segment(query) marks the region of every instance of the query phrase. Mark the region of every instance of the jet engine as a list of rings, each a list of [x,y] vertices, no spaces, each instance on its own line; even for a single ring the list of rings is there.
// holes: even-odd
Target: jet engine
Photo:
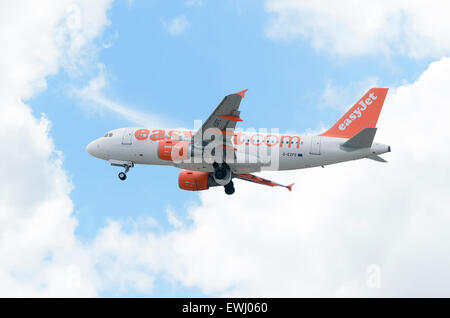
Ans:
[[[210,176],[210,172],[194,171],[185,170],[180,172],[179,177],[179,187],[184,190],[193,191],[197,191],[204,190],[208,189],[211,183]]]

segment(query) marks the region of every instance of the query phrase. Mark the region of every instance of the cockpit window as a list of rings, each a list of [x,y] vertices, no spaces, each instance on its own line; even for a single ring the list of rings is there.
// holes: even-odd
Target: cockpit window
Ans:
[[[107,133],[103,136],[106,137],[112,137],[113,135],[114,134],[110,132],[108,133]]]

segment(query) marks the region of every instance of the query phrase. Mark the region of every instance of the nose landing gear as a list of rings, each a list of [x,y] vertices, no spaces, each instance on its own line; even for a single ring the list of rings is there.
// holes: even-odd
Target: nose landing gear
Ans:
[[[129,170],[131,166],[127,164],[125,164],[122,166],[126,169],[125,170],[124,172],[120,172],[118,175],[119,179],[123,181],[127,178],[126,174]]]
[[[119,179],[123,181],[126,180],[126,175],[130,168],[134,166],[134,163],[130,161],[108,160],[112,166],[117,166],[122,167],[126,170],[124,172],[120,172],[118,175]]]

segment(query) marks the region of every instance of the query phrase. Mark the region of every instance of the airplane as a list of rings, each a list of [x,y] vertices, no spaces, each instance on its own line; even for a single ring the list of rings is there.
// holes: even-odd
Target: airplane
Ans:
[[[118,174],[119,180],[125,180],[129,169],[138,164],[175,166],[182,169],[179,174],[178,183],[180,189],[192,191],[202,191],[217,186],[223,186],[226,194],[230,195],[235,192],[233,179],[238,179],[272,187],[283,187],[291,191],[293,184],[285,185],[263,178],[254,174],[263,170],[276,170],[280,171],[301,169],[322,166],[354,160],[366,158],[379,162],[388,162],[379,156],[391,151],[391,146],[373,141],[377,130],[376,125],[389,88],[372,88],[359,100],[327,131],[317,135],[290,135],[286,134],[236,131],[236,123],[241,122],[239,106],[247,90],[226,96],[198,130],[169,129],[154,129],[138,127],[123,128],[111,130],[103,136],[89,143],[86,149],[90,155],[107,161],[113,166],[123,167],[124,171]]]

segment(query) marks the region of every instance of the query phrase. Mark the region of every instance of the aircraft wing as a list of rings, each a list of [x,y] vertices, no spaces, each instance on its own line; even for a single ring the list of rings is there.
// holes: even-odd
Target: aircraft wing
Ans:
[[[234,94],[227,95],[216,108],[212,114],[209,117],[203,124],[200,130],[198,130],[194,136],[194,140],[202,140],[202,134],[208,129],[212,128],[216,128],[221,131],[225,133],[229,129],[234,130],[237,122],[243,120],[239,117],[240,113],[238,109],[241,101],[244,96],[247,89],[242,91]]]
[[[279,186],[287,188],[290,191],[292,191],[292,187],[294,184],[293,182],[292,184],[285,186],[287,185],[283,185],[270,180],[259,177],[252,174],[239,174],[235,177],[237,178],[248,181],[264,185],[273,187],[275,186]]]

